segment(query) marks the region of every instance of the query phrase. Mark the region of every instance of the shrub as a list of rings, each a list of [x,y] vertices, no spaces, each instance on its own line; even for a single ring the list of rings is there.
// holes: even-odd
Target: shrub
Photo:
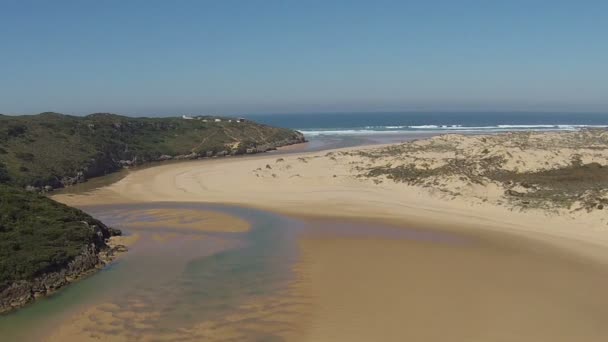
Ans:
[[[26,152],[16,152],[15,155],[18,159],[20,159],[24,161],[32,161],[34,160],[34,156],[32,153]]]
[[[70,261],[82,252],[84,246],[96,241],[97,237],[94,231],[86,223],[100,225],[102,224],[78,209],[71,208],[40,195],[5,185],[0,185],[0,290],[14,281],[19,280],[27,280],[47,272],[54,271],[65,266]]]

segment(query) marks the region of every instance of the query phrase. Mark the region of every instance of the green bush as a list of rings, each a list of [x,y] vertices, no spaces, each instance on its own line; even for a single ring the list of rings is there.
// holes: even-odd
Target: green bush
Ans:
[[[8,183],[10,180],[10,176],[7,170],[6,171],[6,166],[2,163],[0,161],[0,184],[4,183]]]
[[[27,280],[42,274],[62,268],[75,257],[80,254],[85,246],[95,241],[98,235],[85,223],[101,225],[101,223],[80,210],[63,205],[38,194],[27,192],[21,189],[0,184],[0,290],[16,280]]]

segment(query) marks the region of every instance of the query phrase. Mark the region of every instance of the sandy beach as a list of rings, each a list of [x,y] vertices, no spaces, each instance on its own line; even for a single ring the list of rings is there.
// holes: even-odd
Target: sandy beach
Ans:
[[[558,265],[553,260],[561,257],[560,253],[533,256],[513,246],[489,251],[480,247],[458,248],[433,245],[383,239],[311,239],[302,241],[305,264],[309,265],[313,300],[312,320],[306,341],[371,341],[380,337],[384,341],[445,341],[447,335],[451,341],[601,341],[605,333],[601,327],[602,319],[597,316],[603,309],[597,306],[597,296],[591,295],[602,289],[594,285],[606,283],[606,272],[588,279],[589,266],[582,262],[570,259]],[[587,290],[590,296],[556,297],[557,294],[580,293]]]
[[[598,132],[588,138],[582,133],[527,133],[514,136],[444,136],[397,145],[362,147],[312,153],[211,160],[164,165],[132,172],[118,182],[84,194],[61,194],[53,197],[66,204],[93,205],[152,202],[223,203],[254,207],[300,217],[346,218],[469,235],[474,241],[487,239],[492,247],[470,247],[454,252],[457,247],[398,240],[387,237],[343,237],[324,232],[299,238],[301,259],[294,267],[299,279],[285,298],[310,299],[299,312],[303,327],[287,329],[287,340],[332,341],[369,341],[380,336],[387,341],[413,340],[443,341],[447,330],[455,340],[484,341],[524,340],[535,341],[540,339],[601,341],[604,333],[597,315],[604,315],[595,295],[608,280],[607,274],[601,265],[608,261],[608,232],[601,194],[586,192],[567,202],[561,197],[534,197],[528,201],[527,194],[543,194],[544,188],[513,181],[502,181],[503,175],[533,177],[557,170],[608,164],[608,154],[596,145]],[[410,181],[397,181],[396,173],[376,175],[375,171],[392,172],[396,169],[401,173],[420,172],[421,176]],[[506,162],[488,166],[488,156],[507,156]],[[446,167],[459,158],[467,161],[461,169]],[[196,337],[210,333],[208,325]],[[569,299],[572,290],[579,294]],[[437,324],[441,329],[426,327]]]
[[[553,236],[608,246],[608,219],[601,210],[590,212],[560,208],[550,210],[534,208],[524,209],[510,206],[504,196],[505,188],[496,182],[474,183],[458,177],[439,177],[441,184],[437,181],[431,186],[412,185],[394,182],[385,178],[380,180],[362,177],[361,168],[398,162],[407,163],[411,160],[419,164],[433,163],[440,164],[456,157],[453,151],[442,152],[423,148],[433,142],[456,145],[460,150],[475,154],[482,150],[491,149],[490,154],[510,154],[508,168],[520,171],[568,165],[574,155],[582,155],[587,162],[595,161],[608,165],[608,154],[605,149],[589,148],[564,148],[554,143],[551,149],[551,141],[572,133],[538,133],[536,139],[549,141],[541,147],[524,150],[519,146],[510,147],[501,143],[493,146],[480,140],[493,137],[450,135],[417,141],[406,145],[420,148],[416,155],[371,158],[366,155],[392,147],[380,146],[281,156],[262,156],[247,158],[220,159],[164,165],[133,172],[118,182],[82,195],[65,194],[53,196],[59,202],[76,205],[145,202],[197,202],[237,204],[299,215],[346,217],[366,217],[407,223],[450,227],[459,226],[523,233],[549,241]]]

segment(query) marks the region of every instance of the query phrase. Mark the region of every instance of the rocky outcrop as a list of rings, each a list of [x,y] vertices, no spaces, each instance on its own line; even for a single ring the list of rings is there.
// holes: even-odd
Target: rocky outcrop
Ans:
[[[63,176],[60,181],[61,185],[64,186],[68,186],[83,182],[86,180],[84,173],[84,171],[78,171],[77,173],[72,176]]]
[[[30,280],[22,280],[14,282],[6,288],[0,290],[0,314],[6,313],[15,309],[22,307],[38,298],[52,294],[67,285],[77,280],[87,276],[102,268],[113,260],[117,254],[126,251],[126,247],[121,245],[109,247],[106,242],[112,236],[121,235],[121,230],[108,227],[98,222],[92,226],[87,222],[83,221],[83,223],[95,231],[96,239],[88,245],[83,247],[82,252],[62,268],[54,271],[43,274]]]

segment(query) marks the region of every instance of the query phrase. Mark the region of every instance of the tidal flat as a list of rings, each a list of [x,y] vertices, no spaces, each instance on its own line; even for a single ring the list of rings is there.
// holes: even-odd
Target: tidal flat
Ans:
[[[137,239],[129,250],[110,267],[51,296],[10,315],[0,317],[0,335],[7,341],[199,341],[251,340],[324,341],[347,340],[362,341],[380,338],[387,341],[410,339],[441,341],[448,335],[457,340],[502,341],[572,340],[599,341],[607,334],[608,300],[598,295],[608,284],[608,269],[599,262],[538,241],[503,233],[462,228],[418,227],[402,223],[360,219],[293,217],[243,207],[189,203],[148,203],[142,204],[86,206],[82,209]]]

